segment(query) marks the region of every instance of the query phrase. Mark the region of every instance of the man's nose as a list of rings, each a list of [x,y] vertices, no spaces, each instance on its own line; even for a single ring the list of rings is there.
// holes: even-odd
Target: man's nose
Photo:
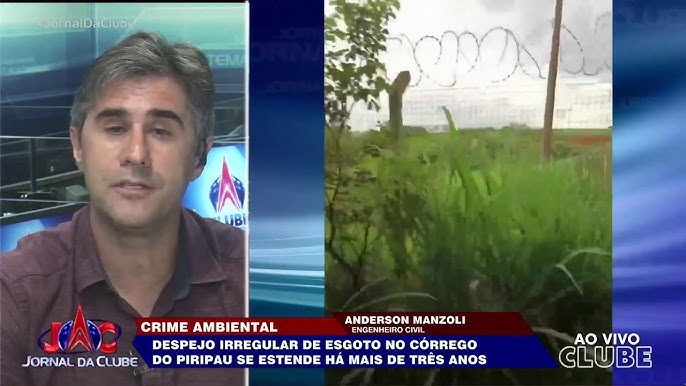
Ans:
[[[131,164],[143,166],[150,166],[151,162],[150,157],[150,153],[148,141],[144,128],[140,127],[134,127],[129,133],[128,137],[123,150],[123,164]]]

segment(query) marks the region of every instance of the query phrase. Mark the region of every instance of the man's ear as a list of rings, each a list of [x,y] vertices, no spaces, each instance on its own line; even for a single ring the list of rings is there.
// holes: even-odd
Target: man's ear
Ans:
[[[200,152],[198,154],[197,165],[192,176],[192,180],[197,179],[201,174],[207,162],[207,157],[209,152],[212,147],[213,141],[213,137],[209,137],[199,144],[200,148]]]
[[[70,135],[70,139],[72,147],[73,155],[76,165],[82,171],[82,150],[81,143],[80,130],[72,126],[71,126],[69,131]]]

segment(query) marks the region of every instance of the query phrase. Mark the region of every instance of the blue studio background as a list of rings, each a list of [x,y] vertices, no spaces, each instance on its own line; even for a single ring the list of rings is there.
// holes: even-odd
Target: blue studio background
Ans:
[[[686,303],[683,295],[686,291],[686,234],[685,227],[686,205],[683,198],[686,187],[686,158],[683,148],[684,122],[686,118],[686,80],[684,66],[686,55],[686,3],[678,0],[615,0],[613,6],[613,106],[613,219],[613,329],[617,332],[636,332],[640,334],[642,344],[653,345],[653,367],[649,369],[614,369],[613,380],[614,385],[680,385],[686,383]]]

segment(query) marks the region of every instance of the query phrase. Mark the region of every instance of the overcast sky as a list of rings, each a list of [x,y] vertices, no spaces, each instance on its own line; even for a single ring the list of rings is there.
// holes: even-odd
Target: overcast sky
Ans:
[[[493,27],[502,27],[513,31],[518,41],[530,51],[541,68],[542,74],[546,77],[552,31],[552,20],[554,16],[554,0],[402,0],[398,18],[389,25],[390,34],[402,40],[390,40],[387,58],[387,69],[391,78],[401,70],[410,70],[415,81],[421,76],[416,61],[426,73],[418,87],[431,89],[450,86],[457,79],[457,87],[488,84],[505,78],[511,73],[517,61],[517,52],[514,40],[509,39],[506,46],[506,34],[500,30],[489,34],[481,47],[481,58],[473,70],[468,71],[478,53],[474,38],[460,37],[460,50],[454,35],[446,35],[443,39],[443,53],[439,60],[440,45],[434,40],[426,39],[417,46],[416,42],[424,36],[433,36],[440,38],[445,32],[452,31],[456,33],[470,32],[480,39]],[[559,75],[569,77],[569,72],[577,72],[583,67],[586,72],[595,73],[603,69],[599,75],[592,77],[580,75],[575,77],[591,80],[611,81],[611,72],[603,67],[604,63],[611,64],[611,18],[612,0],[566,0],[563,11],[563,22],[577,37],[583,48],[563,30],[561,54],[562,64]],[[538,71],[532,60],[522,54],[521,64],[531,73],[537,75]],[[520,69],[509,80],[526,78]],[[413,57],[411,46],[416,46],[417,62]],[[410,44],[400,35],[404,35],[415,44]],[[327,13],[331,11],[327,4]],[[456,56],[460,60],[455,64]]]

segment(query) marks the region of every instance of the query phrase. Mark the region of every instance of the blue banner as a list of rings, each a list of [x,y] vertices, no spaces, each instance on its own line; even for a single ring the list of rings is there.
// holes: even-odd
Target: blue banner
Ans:
[[[261,336],[137,336],[132,342],[150,368],[183,368],[187,367],[228,368],[384,368],[558,368],[559,366],[542,345],[536,336],[489,336],[467,337],[443,336],[420,337],[414,336],[301,336],[283,337]]]

